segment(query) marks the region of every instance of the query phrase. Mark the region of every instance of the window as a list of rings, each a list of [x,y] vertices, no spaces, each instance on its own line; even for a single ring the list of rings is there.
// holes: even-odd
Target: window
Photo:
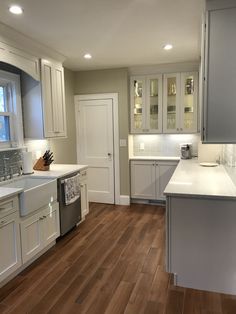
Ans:
[[[10,140],[10,113],[8,107],[7,98],[7,86],[1,85],[0,86],[0,142],[9,142]]]
[[[23,144],[23,134],[22,117],[21,106],[20,83],[20,79],[18,75],[0,70],[0,149],[14,146],[18,146]]]

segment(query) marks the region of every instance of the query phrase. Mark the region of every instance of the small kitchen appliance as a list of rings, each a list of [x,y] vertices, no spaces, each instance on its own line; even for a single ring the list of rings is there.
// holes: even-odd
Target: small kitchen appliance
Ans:
[[[192,145],[190,144],[181,144],[181,159],[191,159],[192,157]]]

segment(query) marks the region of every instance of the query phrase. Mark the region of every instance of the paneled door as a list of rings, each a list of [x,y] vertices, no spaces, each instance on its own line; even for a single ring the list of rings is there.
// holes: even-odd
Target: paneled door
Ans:
[[[92,99],[90,100],[80,100],[76,107],[77,135],[77,149],[78,163],[88,165],[88,189],[89,201],[105,203],[114,203],[114,151],[113,144],[114,140],[113,129],[113,99]]]

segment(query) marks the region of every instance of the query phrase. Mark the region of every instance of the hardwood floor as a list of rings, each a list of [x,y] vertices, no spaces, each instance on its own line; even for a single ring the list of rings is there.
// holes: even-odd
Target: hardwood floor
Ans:
[[[120,313],[131,314],[161,314],[236,314],[236,296],[231,296],[176,287],[172,285],[170,275],[165,272],[164,262],[165,232],[165,216],[163,207],[145,205],[117,206],[92,203],[90,207],[90,213],[79,227],[58,241],[57,245],[50,250],[0,290],[0,313],[63,313],[116,314]]]

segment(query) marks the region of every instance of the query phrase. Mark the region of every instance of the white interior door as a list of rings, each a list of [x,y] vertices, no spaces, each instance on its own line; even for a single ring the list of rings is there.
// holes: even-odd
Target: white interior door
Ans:
[[[91,100],[81,100],[76,107],[77,135],[77,142],[78,162],[81,164],[86,164],[89,166],[88,173],[88,187],[89,201],[107,203],[114,203],[114,171],[113,124],[113,103],[112,99],[95,99]]]

